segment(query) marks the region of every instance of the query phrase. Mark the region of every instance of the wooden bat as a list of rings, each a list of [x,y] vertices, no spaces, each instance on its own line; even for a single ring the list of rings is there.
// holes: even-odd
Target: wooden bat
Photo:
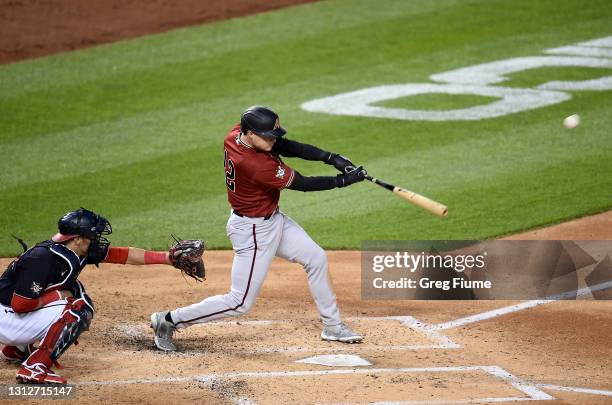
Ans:
[[[366,174],[365,178],[370,181],[392,192],[396,195],[406,200],[411,203],[420,207],[436,215],[444,217],[448,215],[448,208],[444,205],[419,194],[388,183],[384,181],[374,178]]]

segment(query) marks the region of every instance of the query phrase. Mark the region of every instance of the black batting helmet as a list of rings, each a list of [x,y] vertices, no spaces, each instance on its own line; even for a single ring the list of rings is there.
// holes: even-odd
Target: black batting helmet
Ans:
[[[52,240],[56,242],[63,242],[72,239],[77,236],[82,236],[93,240],[100,239],[101,235],[107,235],[112,233],[112,228],[109,222],[102,216],[84,208],[66,213],[58,222],[58,226],[59,232],[53,236]]]
[[[244,135],[249,130],[259,135],[279,138],[286,134],[286,130],[280,126],[278,115],[275,112],[268,108],[263,106],[251,106],[241,115],[241,131]]]

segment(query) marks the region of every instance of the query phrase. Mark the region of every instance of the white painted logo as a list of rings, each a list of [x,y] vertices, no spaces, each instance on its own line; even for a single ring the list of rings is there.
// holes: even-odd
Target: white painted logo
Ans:
[[[285,175],[285,171],[283,167],[279,165],[277,169],[276,176],[278,178],[279,178],[283,179]]]
[[[569,66],[612,69],[612,36],[573,45],[545,50],[545,54],[567,56],[539,56],[514,58],[477,65],[431,75],[430,79],[439,83],[414,83],[377,86],[305,102],[300,106],[307,111],[337,115],[360,116],[406,120],[439,121],[466,120],[478,120],[498,117],[560,103],[573,97],[565,91],[578,91],[582,90],[597,91],[612,90],[612,75],[591,80],[577,81],[549,81],[533,89],[502,87],[492,85],[508,80],[507,75],[536,68]],[[468,108],[449,110],[416,110],[375,106],[371,104],[383,101],[422,94],[441,93],[453,95],[475,95],[492,97],[500,99],[491,103]]]
[[[39,294],[42,290],[42,286],[36,282],[34,281],[30,289],[34,294]]]

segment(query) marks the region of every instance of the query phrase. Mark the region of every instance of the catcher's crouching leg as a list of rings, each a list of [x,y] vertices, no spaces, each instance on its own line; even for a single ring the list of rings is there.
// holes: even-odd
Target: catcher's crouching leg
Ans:
[[[68,381],[52,371],[50,368],[71,344],[76,341],[82,332],[88,329],[94,313],[93,306],[83,298],[73,300],[69,300],[61,316],[49,329],[38,347],[23,363],[17,373],[17,381],[21,383],[56,384],[66,384]]]

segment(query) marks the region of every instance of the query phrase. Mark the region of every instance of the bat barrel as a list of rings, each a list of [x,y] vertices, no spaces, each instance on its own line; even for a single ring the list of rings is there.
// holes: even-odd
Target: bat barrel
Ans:
[[[381,180],[374,178],[367,174],[364,178],[394,193],[399,197],[432,213],[437,216],[446,217],[448,214],[448,209],[445,205],[414,192],[396,186]]]

